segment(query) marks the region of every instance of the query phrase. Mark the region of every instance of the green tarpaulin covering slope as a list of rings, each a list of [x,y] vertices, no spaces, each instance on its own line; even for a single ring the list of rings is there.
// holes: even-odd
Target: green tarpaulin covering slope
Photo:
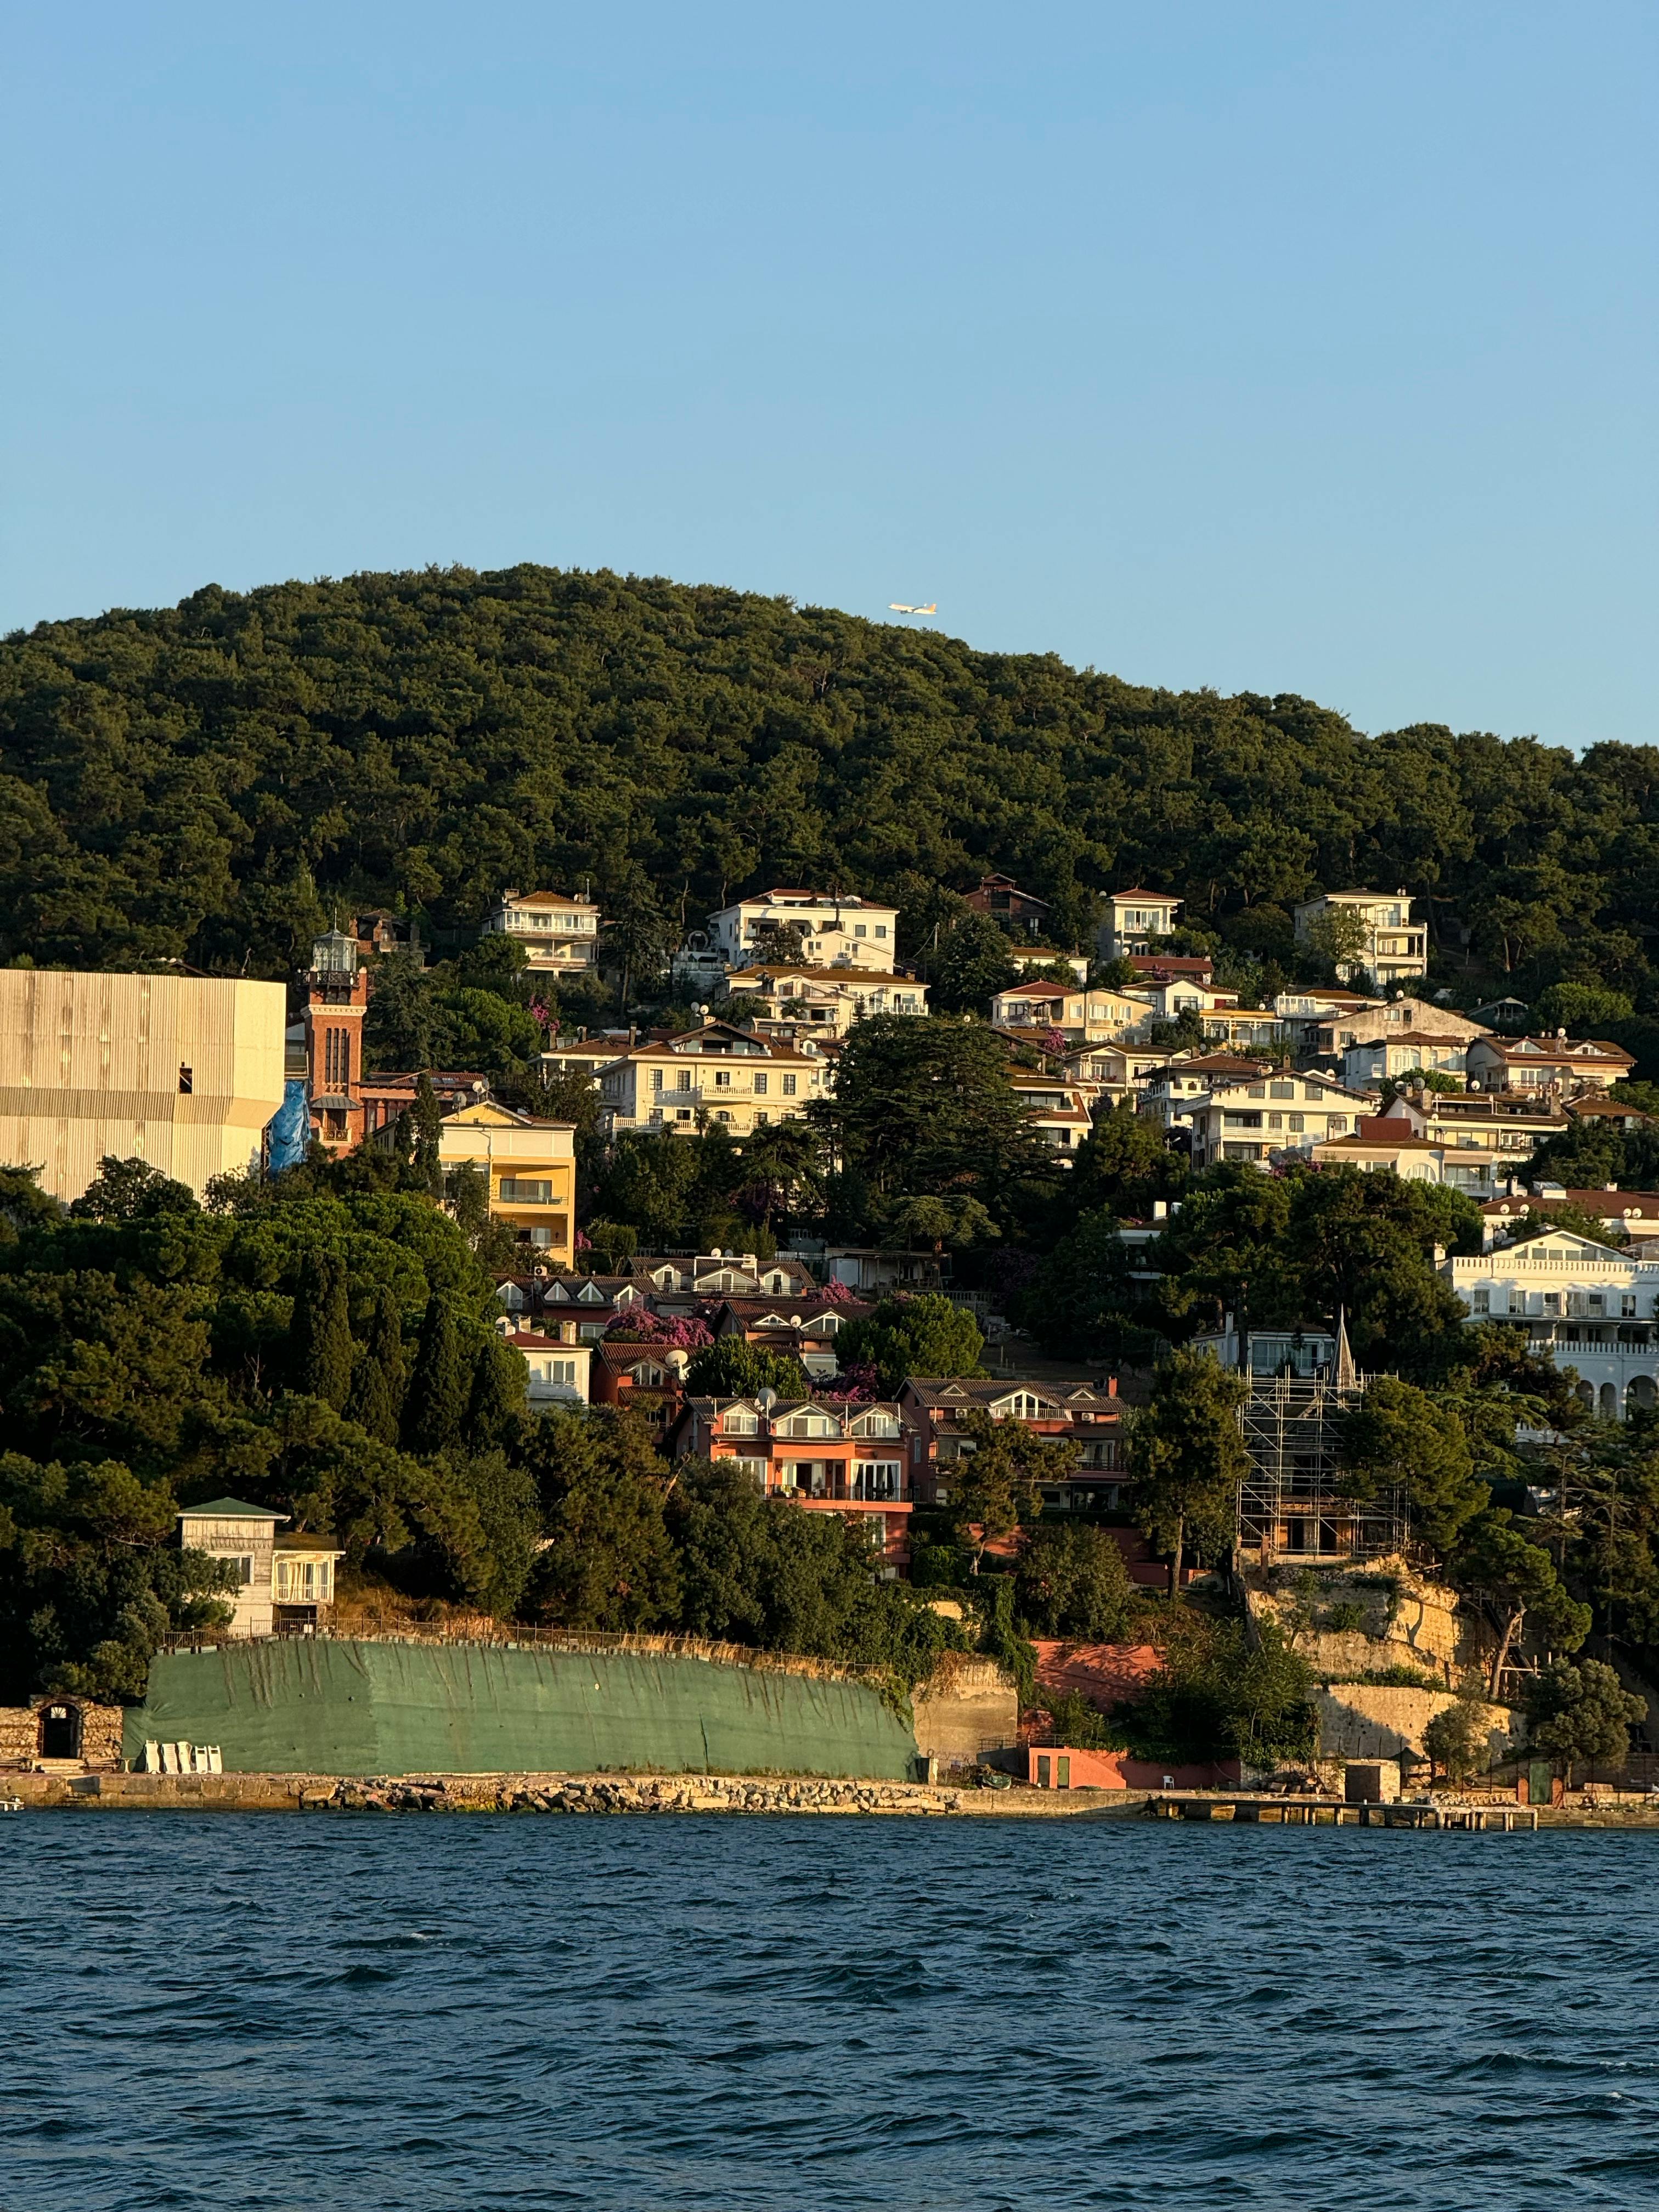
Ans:
[[[655,1769],[667,1771],[769,1772],[902,1779],[914,1772],[915,1740],[877,1692],[855,1683],[744,1668],[681,1656],[615,1652],[599,1655],[486,1646],[301,1640],[163,1655],[152,1664],[147,1702],[126,1714],[125,1751],[137,1759],[147,1740],[219,1745],[227,1771],[332,1774],[560,1771]]]

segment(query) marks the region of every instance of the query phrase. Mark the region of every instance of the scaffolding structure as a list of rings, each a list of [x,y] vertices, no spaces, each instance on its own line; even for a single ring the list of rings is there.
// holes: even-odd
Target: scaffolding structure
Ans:
[[[1239,1418],[1252,1468],[1238,1489],[1238,1553],[1265,1568],[1285,1560],[1305,1563],[1375,1558],[1401,1552],[1407,1537],[1404,1491],[1393,1487],[1361,1504],[1342,1494],[1339,1449],[1343,1416],[1358,1409],[1366,1379],[1350,1369],[1346,1375],[1254,1376]]]

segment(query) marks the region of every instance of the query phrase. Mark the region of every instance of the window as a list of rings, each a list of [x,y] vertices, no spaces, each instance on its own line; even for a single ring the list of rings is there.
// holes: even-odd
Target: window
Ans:
[[[1295,1085],[1290,1082],[1274,1082],[1269,1085],[1269,1097],[1276,1100],[1291,1100],[1296,1097]]]
[[[854,927],[854,936],[858,939],[865,939],[867,933],[866,926],[862,923],[856,923]]]
[[[754,1095],[757,1097],[766,1096],[768,1092],[768,1077],[766,1072],[757,1072],[753,1079],[752,1088]]]
[[[508,1204],[548,1205],[554,1203],[551,1180],[503,1176],[498,1188],[501,1202]]]
[[[681,1069],[678,1073],[675,1087],[681,1091],[689,1091],[692,1087],[691,1072],[687,1069]]]
[[[1487,1288],[1481,1287],[1473,1290],[1472,1311],[1479,1315],[1487,1314],[1490,1310],[1490,1292]]]
[[[718,1123],[729,1124],[732,1121],[732,1115],[729,1111],[723,1109],[716,1110],[714,1118]]]
[[[1282,1129],[1283,1119],[1282,1114],[1273,1113],[1268,1115],[1267,1126],[1270,1129],[1278,1130]]]
[[[663,1088],[663,1072],[659,1069],[652,1069],[651,1073],[651,1090],[654,1092],[660,1092]]]
[[[1292,1113],[1286,1117],[1289,1132],[1296,1133],[1303,1133],[1304,1124],[1304,1117],[1300,1113]]]
[[[715,1088],[730,1089],[732,1083],[732,1078],[730,1071],[726,1069],[716,1070],[714,1079]]]
[[[193,1090],[193,1070],[190,1066],[181,1063],[179,1069],[178,1088],[179,1094],[190,1095]]]
[[[875,927],[875,935],[878,939],[884,939],[887,935],[887,926],[878,924]]]
[[[555,1359],[549,1363],[550,1378],[554,1382],[574,1385],[577,1382],[577,1362],[573,1359]]]
[[[237,1571],[237,1578],[240,1584],[244,1588],[251,1586],[253,1581],[254,1559],[252,1555],[240,1555],[234,1563]]]
[[[1638,1310],[1637,1299],[1634,1294],[1622,1294],[1620,1300],[1620,1311],[1623,1317],[1630,1318],[1636,1316]]]
[[[781,1079],[784,1096],[795,1096],[797,1090],[797,1077],[793,1073],[785,1073]]]
[[[1247,1094],[1250,1098],[1264,1098],[1267,1095],[1266,1086],[1261,1085],[1252,1085],[1248,1086]]]
[[[741,1411],[726,1413],[723,1420],[723,1429],[726,1434],[735,1436],[752,1436],[758,1433],[759,1425],[757,1415],[750,1412]]]
[[[1334,1137],[1346,1134],[1347,1125],[1346,1116],[1332,1115],[1328,1119],[1328,1133]]]

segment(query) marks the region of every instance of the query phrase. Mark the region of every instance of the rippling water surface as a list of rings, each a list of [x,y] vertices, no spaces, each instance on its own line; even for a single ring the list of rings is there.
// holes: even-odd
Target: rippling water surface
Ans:
[[[1601,1833],[1513,1837],[1155,1826],[1124,1822],[730,1818],[257,1817],[79,1813],[0,1821],[0,2208],[1013,2208],[1182,2206],[1463,2208],[1643,2205],[1659,2197],[1659,1836]]]

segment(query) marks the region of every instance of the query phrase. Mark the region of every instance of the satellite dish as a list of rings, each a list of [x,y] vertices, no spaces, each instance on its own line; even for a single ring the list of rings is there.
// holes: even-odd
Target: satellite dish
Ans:
[[[769,1386],[762,1389],[757,1395],[756,1403],[762,1411],[769,1413],[777,1401],[777,1392]]]

